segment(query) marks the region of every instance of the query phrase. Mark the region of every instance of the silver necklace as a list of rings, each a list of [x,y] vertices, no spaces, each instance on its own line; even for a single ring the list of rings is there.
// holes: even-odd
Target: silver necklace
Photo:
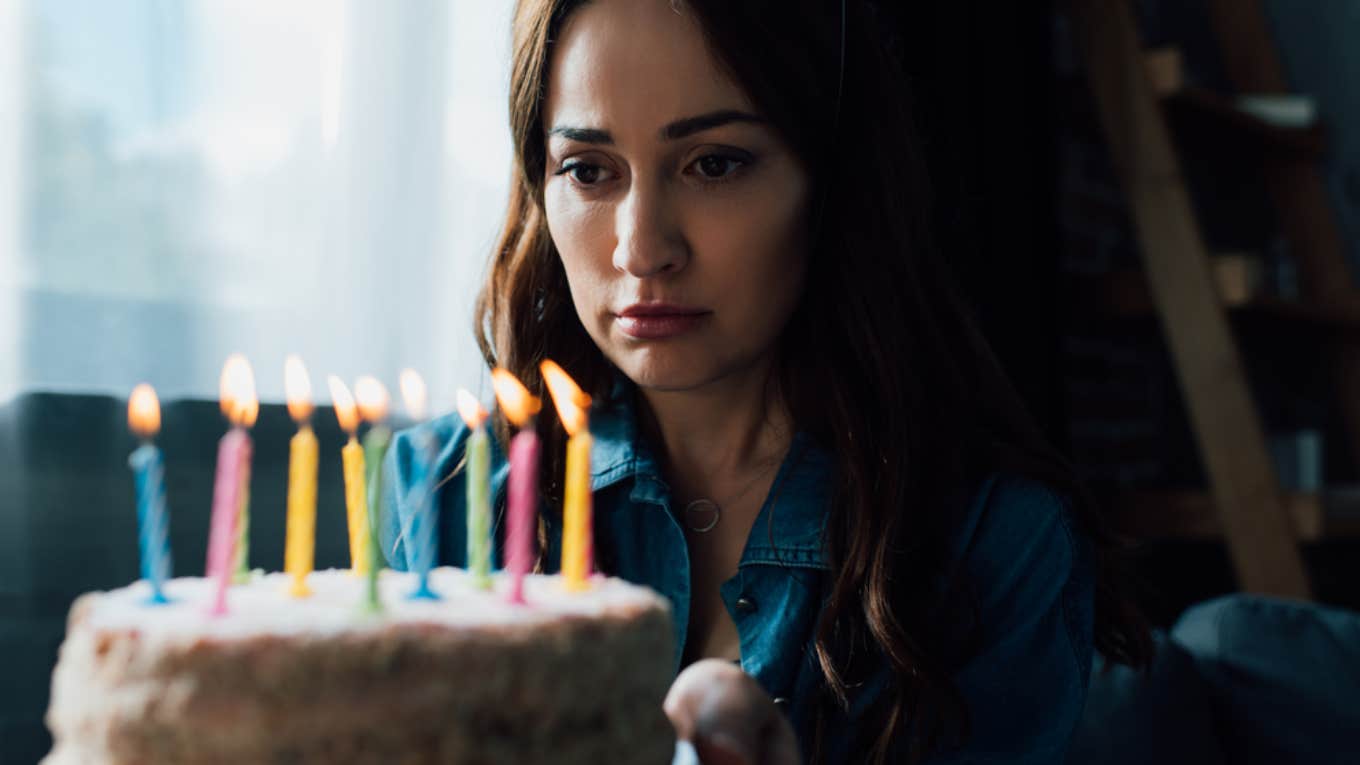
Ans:
[[[686,526],[693,532],[702,534],[710,531],[718,525],[722,515],[722,506],[712,499],[708,498],[700,498],[690,502],[683,508],[682,513]],[[739,493],[728,500],[729,505],[733,504],[745,496],[770,470],[770,465],[766,465]],[[773,461],[771,465],[778,463]]]
[[[689,529],[697,533],[706,533],[714,528],[718,523],[721,517],[721,507],[711,500],[702,498],[688,503],[683,510],[685,522]]]

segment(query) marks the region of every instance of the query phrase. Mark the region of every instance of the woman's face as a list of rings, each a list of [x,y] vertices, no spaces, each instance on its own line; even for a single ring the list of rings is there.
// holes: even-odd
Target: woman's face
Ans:
[[[562,259],[579,319],[605,356],[639,386],[661,390],[686,390],[763,368],[802,291],[806,264],[805,235],[809,180],[803,168],[708,51],[697,21],[672,8],[671,0],[594,0],[573,13],[554,44],[544,114],[546,133],[545,210],[551,237]]]

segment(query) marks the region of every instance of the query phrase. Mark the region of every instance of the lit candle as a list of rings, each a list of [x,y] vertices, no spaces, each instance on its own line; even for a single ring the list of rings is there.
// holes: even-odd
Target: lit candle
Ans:
[[[477,588],[490,589],[490,526],[489,471],[490,460],[488,435],[484,426],[487,414],[475,397],[461,388],[457,393],[459,414],[471,432],[465,446],[465,467],[467,519],[467,567]]]
[[[541,401],[529,393],[519,381],[508,371],[499,368],[492,371],[493,386],[500,408],[510,422],[520,429],[511,442],[509,458],[510,462],[506,554],[506,569],[510,576],[510,586],[507,596],[511,603],[524,603],[523,590],[523,577],[531,570],[536,522],[536,488],[540,444],[533,427],[533,418],[541,408]]]
[[[391,404],[387,389],[375,378],[366,376],[358,379],[355,386],[355,395],[360,415],[371,425],[363,440],[367,495],[367,525],[369,565],[367,571],[368,583],[366,601],[366,608],[371,611],[380,611],[382,607],[378,589],[378,579],[384,560],[379,544],[379,526],[382,501],[382,473],[383,461],[391,436],[390,430],[383,424]]]
[[[243,584],[250,581],[249,554],[250,501],[251,496],[250,485],[252,463],[253,443],[250,450],[244,453],[238,472],[239,487],[238,492],[238,503],[239,507],[236,525],[237,532],[232,566],[234,583]],[[243,356],[239,359],[250,381],[249,388],[250,392],[249,399],[244,403],[243,422],[245,429],[253,426],[258,415],[258,399],[256,399],[253,374]]]
[[[419,430],[412,436],[413,448],[417,454],[411,462],[409,480],[411,486],[406,499],[410,509],[409,528],[404,531],[407,568],[418,575],[418,587],[409,595],[410,599],[441,599],[429,586],[429,575],[434,566],[437,555],[438,506],[433,497],[434,487],[432,466],[435,449],[431,434],[424,430]],[[427,390],[423,380],[415,370],[405,369],[400,373],[400,387],[408,415],[415,423],[424,420],[426,415]]]
[[[332,375],[327,378],[336,416],[340,426],[348,435],[348,441],[342,449],[342,456],[347,514],[347,526],[350,546],[352,573],[359,575],[366,574],[369,568],[369,539],[366,512],[367,493],[366,488],[364,454],[356,436],[359,423],[359,415],[354,399],[346,385],[338,378]]]
[[[250,484],[252,460],[249,454],[243,460],[239,473],[240,486],[238,492],[237,538],[233,549],[232,582],[236,584],[245,584],[250,581],[249,558],[250,496]]]
[[[152,441],[160,427],[160,413],[158,400],[154,390],[150,385],[143,383],[134,388],[128,402],[128,420],[130,428],[143,442],[129,457],[129,464],[133,471],[136,487],[142,576],[150,583],[152,593],[149,603],[161,604],[170,602],[162,590],[163,583],[169,578],[171,569],[171,555],[168,536],[168,523],[163,478],[163,461],[161,452]]]
[[[242,507],[241,491],[248,479],[252,445],[246,429],[253,424],[258,413],[253,374],[247,361],[237,353],[227,359],[223,369],[221,381],[221,408],[232,426],[220,442],[216,469],[207,565],[207,575],[216,580],[215,596],[209,614],[221,615],[227,612],[226,592],[232,577],[238,534],[238,520]]]
[[[311,594],[306,580],[314,565],[317,481],[319,462],[319,445],[310,424],[313,408],[311,383],[305,367],[297,356],[289,356],[285,363],[285,387],[287,404],[290,415],[298,425],[298,432],[290,441],[290,453],[287,504],[285,570],[293,577],[289,593],[295,597],[305,597]]]
[[[540,367],[562,424],[569,435],[566,450],[561,568],[567,590],[581,590],[587,587],[592,568],[592,497],[590,485],[590,455],[592,439],[587,426],[590,397],[582,391],[560,366],[550,360],[544,360]]]

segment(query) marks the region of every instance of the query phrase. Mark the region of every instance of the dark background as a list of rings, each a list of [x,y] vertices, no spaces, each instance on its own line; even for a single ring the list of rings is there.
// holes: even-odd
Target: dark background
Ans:
[[[1203,478],[1155,320],[1107,322],[1081,313],[1082,282],[1094,270],[1137,265],[1137,252],[1119,190],[1103,157],[1101,142],[1072,50],[1048,2],[951,1],[900,5],[897,24],[934,186],[937,236],[999,357],[1040,423],[1097,489],[1107,494],[1145,484],[1194,485]],[[32,392],[0,407],[0,654],[7,692],[0,696],[0,763],[35,763],[51,744],[40,717],[46,707],[50,675],[70,602],[79,592],[121,586],[137,577],[136,521],[126,457],[136,445],[126,431],[124,401],[107,397]],[[224,429],[215,401],[167,403],[162,434],[176,575],[202,573],[216,442]],[[1226,552],[1218,542],[1142,542],[1133,552],[1144,606],[1155,623],[1167,626],[1186,605],[1235,588]],[[279,569],[282,560],[287,441],[295,429],[282,406],[265,406],[255,432],[251,549],[254,564]],[[330,409],[320,409],[315,419],[321,448],[317,568],[347,565],[339,450],[343,440]],[[1307,546],[1306,558],[1320,600],[1359,606],[1356,544],[1342,541]],[[1207,37],[1192,11],[1170,16],[1156,12],[1168,3],[1141,3],[1151,35],[1194,41],[1208,82],[1215,77]],[[1296,349],[1305,380],[1255,390],[1266,409],[1291,409],[1290,396],[1313,402],[1316,418],[1330,417],[1326,394],[1308,386],[1308,348]],[[1112,449],[1103,430],[1113,418],[1138,436]],[[1328,470],[1346,475],[1351,460],[1341,453]]]

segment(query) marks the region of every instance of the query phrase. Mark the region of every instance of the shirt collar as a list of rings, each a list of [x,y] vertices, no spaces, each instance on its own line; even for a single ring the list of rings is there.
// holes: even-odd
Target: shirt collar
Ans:
[[[829,454],[807,434],[798,431],[777,474],[769,497],[757,516],[739,566],[758,564],[826,568],[822,535],[831,499],[834,464]],[[592,441],[592,490],[597,492],[630,478],[634,480],[629,497],[633,503],[646,502],[669,506],[669,488],[662,477],[657,460],[639,433],[631,383],[617,381],[608,399],[592,407],[590,426]]]
[[[592,439],[591,457],[592,475],[592,490],[597,491],[630,476],[643,475],[659,478],[659,468],[648,450],[641,448],[630,387],[621,382],[616,382],[608,398],[592,407],[589,426]]]

